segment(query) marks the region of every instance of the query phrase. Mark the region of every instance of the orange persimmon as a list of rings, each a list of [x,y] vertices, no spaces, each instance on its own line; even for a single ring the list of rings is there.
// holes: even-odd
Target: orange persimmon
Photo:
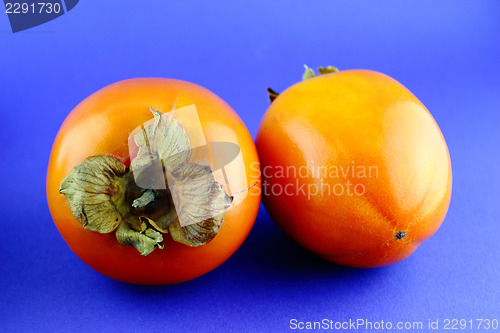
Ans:
[[[53,145],[47,175],[47,195],[50,211],[57,228],[69,246],[78,257],[95,270],[113,279],[136,284],[166,284],[190,280],[206,273],[223,263],[243,242],[254,223],[260,203],[260,180],[258,170],[258,157],[253,140],[240,118],[223,100],[204,88],[185,81],[155,78],[143,78],[122,81],[105,87],[82,101],[68,116],[62,125]],[[148,165],[157,161],[165,174],[154,180],[148,170]],[[224,161],[215,161],[214,149],[223,150],[227,147],[233,150],[230,157],[222,150]],[[192,155],[207,150],[203,166],[191,161]],[[158,180],[176,183],[169,190],[151,185]]]
[[[261,123],[256,141],[262,168],[263,203],[276,224],[297,243],[327,260],[344,265],[358,267],[373,267],[387,265],[403,260],[413,253],[419,245],[436,232],[446,215],[450,202],[452,183],[451,163],[446,142],[437,124],[425,106],[407,89],[397,81],[381,73],[367,70],[347,70],[338,72],[330,69],[321,69],[322,75],[316,76],[307,68],[305,80],[292,86],[279,95],[271,91],[272,102]]]

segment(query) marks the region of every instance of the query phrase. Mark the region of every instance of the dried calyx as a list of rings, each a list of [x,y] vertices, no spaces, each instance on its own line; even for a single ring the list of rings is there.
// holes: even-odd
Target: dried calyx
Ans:
[[[332,66],[328,66],[326,67],[322,67],[316,68],[320,75],[321,75],[338,72],[339,71],[336,67]],[[302,79],[304,81],[314,77],[318,76],[314,70],[310,68],[306,65],[304,65],[305,69]],[[270,88],[267,88],[268,93],[269,95],[270,103],[272,103],[279,95],[279,93]]]
[[[61,182],[60,193],[65,195],[74,217],[87,229],[100,233],[109,233],[115,231],[118,242],[135,247],[143,255],[148,255],[156,248],[163,249],[163,234],[169,233],[173,240],[192,247],[206,244],[216,236],[222,224],[225,211],[231,206],[232,198],[216,180],[210,167],[192,163],[189,136],[179,121],[151,109],[155,119],[134,136],[134,140],[139,149],[129,168],[113,157],[104,155],[89,157],[75,167],[71,174]]]

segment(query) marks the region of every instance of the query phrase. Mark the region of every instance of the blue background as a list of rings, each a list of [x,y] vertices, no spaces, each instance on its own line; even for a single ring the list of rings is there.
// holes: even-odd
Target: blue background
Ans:
[[[490,1],[200,1],[85,1],[81,1],[71,12],[41,26],[13,35],[6,15],[0,12],[0,131],[2,188],[0,192],[0,332],[47,331],[53,332],[82,331],[164,332],[169,331],[288,331],[291,318],[306,321],[328,319],[339,321],[361,318],[373,321],[422,321],[426,327],[428,320],[461,319],[500,318],[500,231],[499,225],[500,99],[500,2]],[[367,68],[384,72],[407,86],[431,111],[446,138],[452,158],[454,185],[450,210],[440,230],[405,261],[389,267],[365,270],[351,269],[324,262],[294,244],[273,223],[263,208],[246,242],[226,263],[202,277],[183,284],[160,287],[144,287],[119,283],[98,274],[81,262],[68,248],[52,223],[45,197],[45,175],[52,142],[61,123],[74,106],[96,90],[121,79],[149,76],[178,78],[200,84],[222,97],[238,112],[253,136],[268,105],[266,86],[280,91],[299,80],[304,62],[313,67],[332,64],[342,69]]]

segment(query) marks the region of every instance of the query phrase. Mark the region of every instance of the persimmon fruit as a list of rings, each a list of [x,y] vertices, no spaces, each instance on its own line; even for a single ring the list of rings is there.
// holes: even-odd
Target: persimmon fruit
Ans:
[[[91,95],[74,108],[62,124],[53,145],[47,172],[47,195],[50,211],[57,228],[72,251],[83,261],[97,271],[113,279],[136,284],[166,284],[186,281],[205,274],[223,263],[243,242],[254,223],[260,203],[260,179],[257,152],[252,138],[238,115],[220,98],[206,89],[192,83],[172,79],[143,78],[122,81],[108,86]]]
[[[437,124],[425,106],[403,85],[386,75],[371,70],[352,70],[338,71],[333,68],[321,69],[319,76],[306,67],[304,80],[290,87],[279,95],[271,91],[272,102],[261,123],[256,142],[261,164],[263,201],[267,211],[278,226],[297,243],[325,259],[339,264],[356,267],[376,267],[396,263],[410,256],[418,246],[436,232],[444,219],[449,206],[452,186],[451,162],[446,142]]]

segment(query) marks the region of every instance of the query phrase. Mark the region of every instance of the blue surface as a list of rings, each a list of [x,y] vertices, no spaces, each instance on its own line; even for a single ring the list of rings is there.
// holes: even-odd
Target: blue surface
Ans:
[[[288,331],[293,318],[303,321],[364,319],[374,322],[421,321],[426,329],[429,320],[438,320],[442,329],[444,319],[500,318],[500,237],[499,224],[500,152],[500,2],[490,1],[256,1],[208,1],[195,4],[189,1],[81,1],[71,12],[36,28],[12,34],[6,14],[0,13],[0,110],[2,153],[0,168],[2,179],[0,222],[2,230],[0,245],[0,332],[120,331],[125,332],[206,331],[265,332]],[[332,64],[342,69],[367,68],[383,72],[402,82],[427,106],[440,126],[450,149],[454,179],[452,200],[448,216],[438,232],[405,261],[389,267],[366,270],[348,269],[325,262],[298,247],[273,224],[263,207],[246,242],[226,263],[203,277],[187,283],[162,287],[144,287],[121,284],[100,275],[81,262],[67,247],[51,220],[45,199],[45,176],[51,145],[61,123],[75,105],[101,87],[126,78],[152,76],[177,78],[201,84],[223,98],[238,112],[254,137],[268,103],[265,88],[269,86],[279,91],[299,80],[304,62],[313,67]]]

